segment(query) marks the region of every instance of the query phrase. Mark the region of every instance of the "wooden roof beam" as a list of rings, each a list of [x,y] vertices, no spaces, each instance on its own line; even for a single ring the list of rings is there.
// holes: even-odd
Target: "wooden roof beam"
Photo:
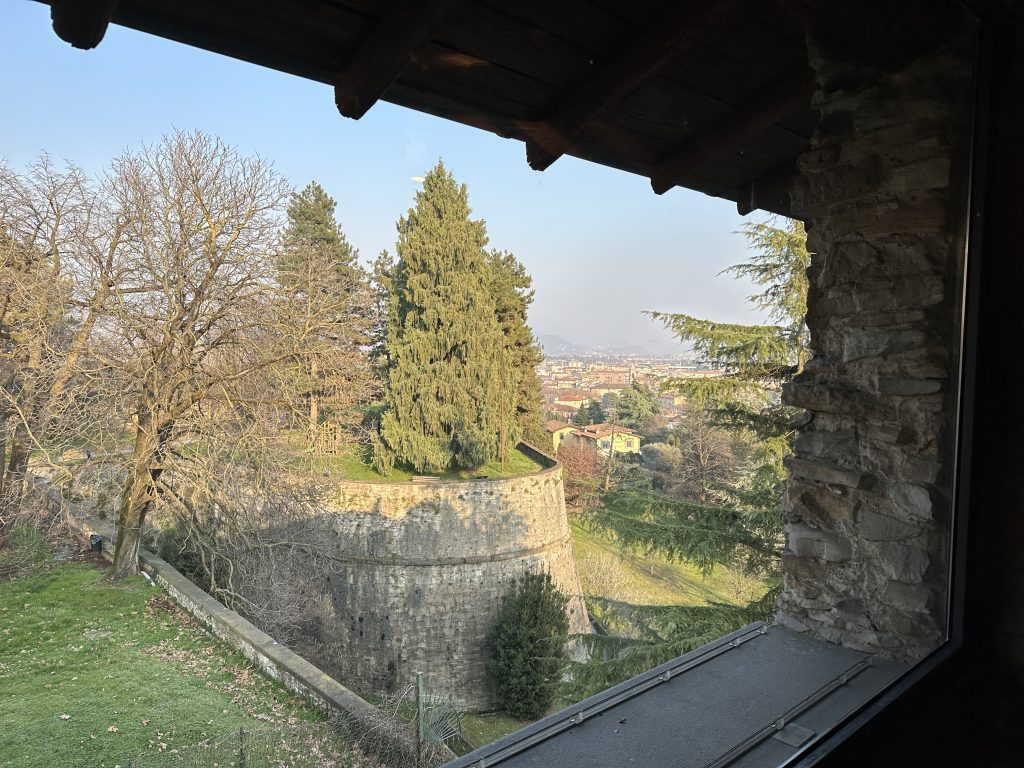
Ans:
[[[651,184],[656,194],[662,194],[678,184],[702,165],[728,152],[746,140],[761,133],[798,108],[807,106],[814,84],[811,71],[803,64],[768,87],[764,93],[723,120],[679,147],[654,167],[651,176]]]
[[[429,40],[446,17],[462,4],[463,0],[396,0],[387,15],[363,42],[345,66],[335,77],[335,100],[341,115],[355,119],[361,118],[396,80],[408,62],[411,53]]]
[[[85,50],[94,48],[102,41],[117,4],[117,0],[51,0],[51,20],[54,31],[60,38],[74,47]]]
[[[737,212],[744,217],[757,209],[792,217],[790,193],[798,175],[798,170],[795,160],[787,160],[776,167],[751,179],[750,183],[739,190],[739,199],[737,203]]]
[[[570,149],[588,123],[604,114],[667,66],[685,50],[700,41],[706,32],[732,14],[744,0],[676,0],[666,14],[648,28],[614,57],[581,83],[544,122],[539,124],[527,144],[527,160],[532,169],[542,172]]]

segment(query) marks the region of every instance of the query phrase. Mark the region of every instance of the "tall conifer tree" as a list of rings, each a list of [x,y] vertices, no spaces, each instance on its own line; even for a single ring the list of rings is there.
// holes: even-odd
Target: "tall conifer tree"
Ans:
[[[339,277],[351,277],[351,271],[357,269],[356,262],[358,253],[346,239],[335,218],[336,201],[314,180],[302,190],[292,195],[287,210],[287,222],[283,238],[282,249],[278,257],[278,270],[283,282],[294,280],[307,271],[311,255],[317,253],[325,256],[335,274]]]
[[[496,314],[485,250],[487,239],[484,221],[471,219],[467,192],[440,162],[425,177],[414,207],[398,221],[397,260],[388,278],[387,387],[379,437],[374,444],[374,465],[385,473],[396,460],[419,471],[437,472],[452,468],[474,468],[499,455],[501,442],[510,449],[515,432],[514,406],[517,383],[502,375],[503,333]]]
[[[505,370],[506,385],[516,382],[515,407],[516,439],[521,438],[536,446],[544,446],[549,438],[543,424],[544,403],[541,394],[541,384],[535,368],[543,361],[543,355],[528,323],[527,313],[534,296],[532,280],[521,263],[511,253],[494,250],[488,254],[487,262],[491,273],[490,282],[498,318],[505,340],[505,354],[502,362]]]
[[[325,416],[321,407],[324,401],[342,389],[354,390],[365,386],[369,372],[364,365],[356,364],[362,356],[361,348],[368,342],[373,323],[373,312],[366,276],[357,263],[358,252],[348,243],[335,218],[336,203],[315,180],[292,196],[287,209],[287,221],[276,263],[279,283],[309,301],[311,311],[333,314],[333,321],[324,331],[331,341],[331,354],[312,355],[302,363],[302,371],[297,378],[307,406],[307,430],[310,446],[316,448],[320,425]]]

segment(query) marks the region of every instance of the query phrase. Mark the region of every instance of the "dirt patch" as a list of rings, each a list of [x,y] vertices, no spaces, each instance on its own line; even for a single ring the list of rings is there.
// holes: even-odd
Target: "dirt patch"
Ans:
[[[67,554],[66,562],[79,563],[92,565],[99,569],[105,569],[110,566],[108,562],[101,553],[82,546],[82,548],[73,549]]]

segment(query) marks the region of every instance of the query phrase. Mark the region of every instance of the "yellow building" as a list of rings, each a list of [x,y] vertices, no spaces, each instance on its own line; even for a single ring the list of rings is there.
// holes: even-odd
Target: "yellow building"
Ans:
[[[576,428],[574,425],[568,423],[555,420],[546,422],[546,428],[552,438],[553,445],[553,449],[556,453],[564,440],[568,438]]]
[[[571,440],[576,445],[585,445],[605,455],[612,451],[617,454],[636,454],[640,452],[640,435],[629,428],[603,423],[573,429]]]

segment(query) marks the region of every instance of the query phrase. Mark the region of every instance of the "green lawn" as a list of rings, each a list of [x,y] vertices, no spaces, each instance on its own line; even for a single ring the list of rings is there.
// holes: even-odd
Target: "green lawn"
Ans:
[[[112,768],[140,758],[138,765],[173,765],[189,751],[187,745],[238,732],[240,728],[253,730],[317,720],[319,714],[269,680],[239,655],[205,633],[158,589],[139,577],[113,586],[93,564],[70,563],[50,566],[31,575],[0,583],[0,766],[21,768],[63,766]],[[364,758],[350,756],[347,745],[331,741],[341,758],[337,765],[369,765]]]
[[[415,476],[429,473],[417,473],[408,468],[396,466],[390,475],[382,476],[371,467],[367,455],[357,450],[350,453],[331,456],[298,456],[296,460],[304,468],[322,474],[327,474],[338,479],[377,482],[407,482]],[[464,480],[478,478],[497,478],[505,476],[516,476],[537,472],[544,467],[517,448],[507,454],[504,474],[501,470],[500,462],[496,459],[477,469],[445,472],[434,475],[446,480]]]
[[[608,598],[634,604],[659,605],[702,605],[711,601],[741,605],[762,596],[769,587],[764,581],[724,567],[717,567],[707,577],[696,567],[686,561],[674,561],[657,554],[625,550],[599,532],[589,531],[574,520],[572,524],[573,548],[584,594]]]
[[[519,720],[503,712],[483,714],[464,714],[462,720],[466,740],[476,747],[487,745],[504,736],[528,725],[531,721]]]

